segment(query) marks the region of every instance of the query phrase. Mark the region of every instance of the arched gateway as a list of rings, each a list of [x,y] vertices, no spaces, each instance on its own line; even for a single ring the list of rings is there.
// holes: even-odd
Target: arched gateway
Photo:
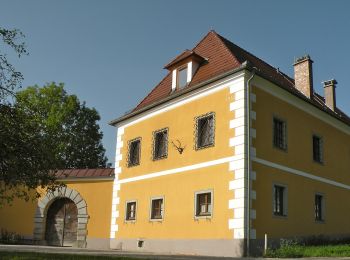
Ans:
[[[78,213],[77,207],[73,201],[67,198],[59,198],[52,203],[49,207],[47,212],[46,223],[45,239],[48,245],[63,246],[72,246],[76,243],[77,239]]]
[[[47,193],[46,196],[39,200],[34,219],[34,240],[39,244],[43,244],[59,246],[86,247],[87,224],[88,220],[87,209],[87,205],[85,201],[78,192],[67,187],[64,187],[52,193]]]

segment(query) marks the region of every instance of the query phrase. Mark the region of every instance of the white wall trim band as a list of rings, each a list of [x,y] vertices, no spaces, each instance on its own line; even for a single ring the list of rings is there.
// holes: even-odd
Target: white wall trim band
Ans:
[[[233,156],[205,162],[200,163],[173,169],[161,171],[159,172],[150,173],[135,177],[118,180],[118,183],[121,184],[137,181],[153,178],[168,175],[185,172],[185,171],[189,171],[197,169],[199,169],[216,165],[226,163],[233,161],[241,160],[243,156],[241,155],[237,155],[239,156]]]
[[[252,158],[252,160],[258,163],[271,167],[290,173],[300,176],[319,181],[328,184],[345,189],[350,190],[350,185],[348,185],[318,176],[308,173],[285,166],[275,163],[262,159],[258,158],[254,157],[256,158]]]

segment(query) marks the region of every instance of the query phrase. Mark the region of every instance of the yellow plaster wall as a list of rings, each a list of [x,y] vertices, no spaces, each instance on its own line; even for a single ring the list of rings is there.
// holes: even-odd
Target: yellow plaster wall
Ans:
[[[34,218],[36,207],[36,202],[28,201],[27,203],[23,200],[15,199],[11,205],[3,205],[0,209],[0,228],[10,232],[14,232],[23,236],[27,237],[31,237],[33,233],[34,223]]]
[[[233,231],[228,229],[228,219],[233,217],[233,210],[228,210],[228,201],[233,198],[233,191],[229,191],[229,181],[233,179],[233,172],[229,173],[228,163],[219,165],[135,182],[121,184],[121,189],[118,193],[120,198],[117,238],[183,238],[192,239],[225,238],[229,239],[233,237]],[[150,173],[182,167],[214,160],[234,155],[234,149],[229,146],[229,139],[234,136],[234,130],[229,128],[229,122],[234,116],[228,105],[234,100],[234,95],[229,93],[229,87],[219,91],[180,106],[125,128],[122,138],[124,145],[121,150],[122,155],[120,180]],[[194,150],[195,140],[195,118],[210,112],[215,112],[215,146],[199,150]],[[194,192],[208,189],[214,189],[214,210],[212,219],[194,220]],[[153,131],[167,127],[169,129],[168,136],[168,157],[163,160],[152,161],[153,138]],[[165,202],[165,216],[162,222],[149,222],[150,200],[152,196],[164,196]],[[128,168],[127,164],[128,140],[141,137],[141,150],[140,165]],[[125,223],[125,201],[137,199],[137,221],[133,223]],[[185,148],[183,154],[179,154],[170,143],[178,139]]]
[[[228,219],[233,217],[233,211],[228,209],[228,200],[233,197],[233,192],[228,190],[228,183],[232,178],[232,174],[228,173],[228,168],[227,164],[223,164],[201,169],[129,183],[125,184],[121,184],[120,202],[120,218],[118,218],[118,227],[117,238],[142,238],[165,239],[170,238],[174,239],[178,238],[195,239],[229,239],[233,237],[232,231],[228,229]],[[211,219],[202,219],[196,220],[194,216],[195,198],[195,191],[213,190],[213,215]],[[157,197],[164,196],[164,220],[160,222],[158,221],[150,221],[150,202],[152,197]],[[137,205],[136,222],[125,222],[126,200],[137,200]]]
[[[113,187],[113,181],[100,181],[96,182],[79,182],[81,183],[75,182],[67,183],[67,187],[77,190],[86,202],[87,206],[87,210],[89,217],[87,228],[88,232],[88,238],[109,238],[110,235],[111,219],[112,191]]]
[[[256,102],[252,107],[257,113],[257,118],[253,125],[257,132],[257,138],[252,142],[256,149],[257,157],[272,162],[328,179],[350,185],[350,136],[330,125],[254,86],[254,92],[256,96]],[[349,233],[350,204],[346,201],[350,198],[350,191],[317,181],[298,176],[256,163],[253,163],[253,170],[257,172],[257,180],[253,182],[253,188],[257,193],[257,199],[253,203],[253,207],[256,211],[256,218],[253,222],[253,226],[257,231],[257,238],[263,238],[265,231],[271,237],[287,237],[301,235],[326,234],[330,235]],[[288,189],[288,217],[273,217],[272,206],[272,186],[274,182],[286,185]],[[287,132],[288,148],[286,152],[273,147],[273,121],[273,114],[287,122]],[[324,164],[320,164],[313,161],[312,152],[312,134],[322,135],[324,143]],[[325,223],[316,223],[314,217],[314,197],[316,192],[323,193],[325,197]]]
[[[124,144],[121,150],[122,158],[120,165],[123,170],[118,179],[123,179],[154,172],[171,169],[230,156],[234,154],[233,148],[229,146],[229,138],[234,136],[234,130],[229,128],[229,120],[233,118],[233,114],[229,109],[229,104],[232,98],[228,88],[222,90],[180,106],[125,128],[124,134],[122,138]],[[197,151],[194,149],[195,133],[195,117],[215,111],[215,146]],[[153,161],[152,157],[153,141],[153,132],[163,128],[169,128],[168,137],[168,157],[165,159]],[[132,167],[127,167],[128,149],[128,141],[141,136],[141,150],[140,165]],[[179,140],[185,148],[184,152],[181,154],[172,146],[171,141]]]
[[[87,210],[90,217],[88,223],[88,237],[97,238],[109,238],[110,230],[111,209],[112,197],[112,191],[113,181],[93,181],[91,182],[68,182],[67,187],[77,190],[85,200],[87,204]],[[26,202],[22,200],[15,200],[12,206],[4,205],[0,210],[0,228],[6,229],[8,231],[15,232],[23,236],[32,236],[34,225],[34,216],[37,205],[37,201],[31,202],[33,201]]]

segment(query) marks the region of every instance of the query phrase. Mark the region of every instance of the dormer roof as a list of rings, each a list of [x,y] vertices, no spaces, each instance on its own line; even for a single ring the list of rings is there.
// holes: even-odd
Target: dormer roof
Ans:
[[[200,64],[201,63],[206,60],[206,59],[193,51],[188,49],[186,50],[176,57],[170,62],[166,65],[165,64],[164,69],[172,70],[172,69],[182,65],[182,63],[187,62],[185,61],[191,60],[195,61]]]

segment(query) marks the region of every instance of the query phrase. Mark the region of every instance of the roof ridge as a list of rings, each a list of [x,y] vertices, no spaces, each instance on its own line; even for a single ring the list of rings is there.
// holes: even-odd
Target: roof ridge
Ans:
[[[248,51],[244,49],[238,45],[229,40],[221,35],[216,33],[218,36],[218,37],[222,38],[223,41],[233,45],[237,48],[249,55],[257,59],[263,63],[276,70],[278,69],[280,73],[287,77],[288,77],[289,80],[293,81],[295,80],[288,75],[282,71],[277,68],[273,66],[267,62],[260,58]],[[226,46],[226,43],[225,44]],[[230,51],[231,53],[231,50]]]
[[[134,106],[134,109],[131,110],[133,111],[137,110],[139,105],[152,94],[155,89],[157,89],[157,88],[170,74],[171,73],[173,72],[169,71],[168,72],[158,84],[148,93],[149,94],[145,96],[136,106],[135,108]]]

